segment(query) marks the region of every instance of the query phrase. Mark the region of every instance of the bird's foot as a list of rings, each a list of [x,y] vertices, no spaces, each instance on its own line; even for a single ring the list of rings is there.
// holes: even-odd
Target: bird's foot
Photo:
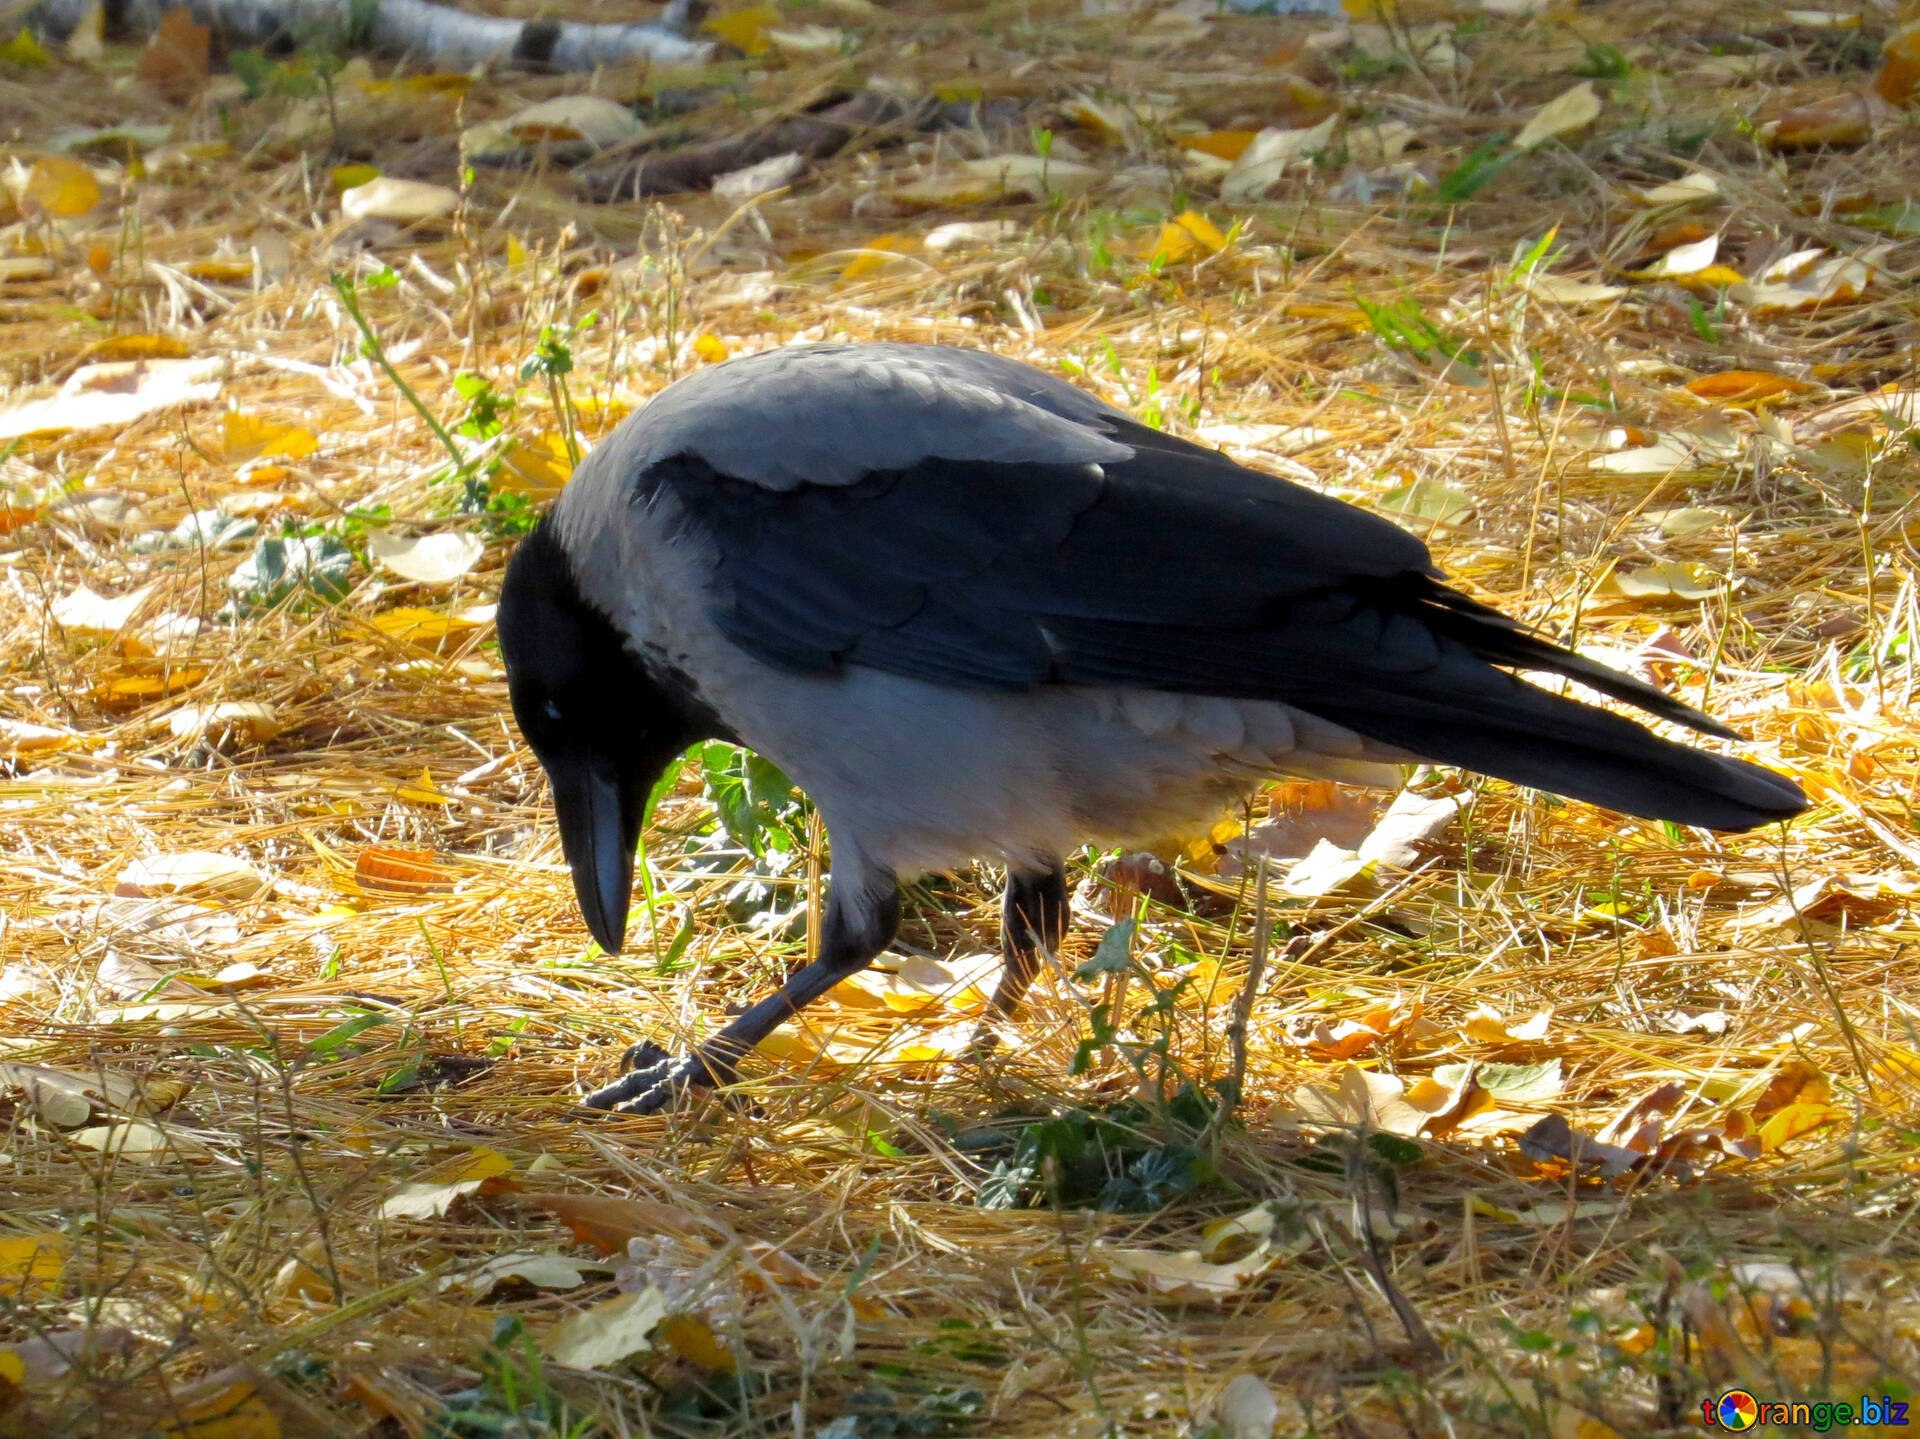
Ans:
[[[624,1073],[614,1082],[585,1096],[581,1102],[588,1108],[615,1113],[643,1115],[654,1114],[676,1106],[695,1089],[709,1089],[734,1082],[737,1076],[732,1067],[697,1052],[679,1060],[650,1041],[630,1047],[623,1059]]]

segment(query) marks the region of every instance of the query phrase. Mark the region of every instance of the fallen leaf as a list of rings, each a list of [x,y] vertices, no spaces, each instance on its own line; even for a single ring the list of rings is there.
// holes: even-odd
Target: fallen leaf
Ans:
[[[21,198],[23,208],[57,219],[73,219],[86,215],[98,205],[102,197],[100,186],[87,165],[73,157],[53,155],[38,159],[29,172]]]
[[[361,850],[356,858],[354,873],[356,883],[367,889],[407,894],[449,893],[455,890],[461,871],[439,861],[434,851],[371,845]]]
[[[104,1366],[129,1356],[139,1341],[131,1329],[116,1325],[95,1324],[83,1329],[45,1330],[0,1347],[0,1379],[25,1387],[48,1387],[60,1382],[77,1367]]]
[[[268,887],[269,881],[259,870],[243,859],[211,851],[193,851],[136,860],[121,871],[117,881],[120,893],[136,896],[175,895],[199,895],[236,901],[252,900]]]
[[[147,585],[110,599],[82,586],[55,601],[49,609],[53,622],[66,630],[102,635],[116,635],[122,631],[151,594],[155,586]]]
[[[445,653],[450,640],[485,627],[481,621],[459,614],[403,605],[381,613],[368,622],[369,627],[387,639],[424,653]]]
[[[1161,227],[1157,240],[1149,253],[1149,260],[1164,264],[1178,262],[1199,256],[1218,254],[1226,248],[1228,238],[1206,217],[1193,210],[1186,210]]]
[[[1251,1373],[1241,1373],[1230,1379],[1213,1402],[1215,1424],[1223,1439],[1271,1439],[1280,1421],[1280,1402],[1266,1383]]]
[[[605,1255],[624,1254],[631,1238],[669,1234],[685,1238],[696,1235],[701,1227],[682,1207],[612,1196],[532,1192],[517,1194],[515,1203],[546,1212],[566,1225],[577,1242],[591,1245]]]
[[[764,54],[773,47],[768,31],[780,24],[783,18],[779,10],[771,5],[759,4],[711,16],[703,22],[702,28],[750,57]]]
[[[1240,158],[1254,141],[1257,132],[1249,130],[1222,130],[1172,135],[1168,138],[1178,147],[1216,158],[1230,164]]]
[[[1336,1089],[1320,1085],[1307,1085],[1295,1090],[1292,1096],[1296,1116],[1300,1122],[1317,1127],[1378,1130],[1407,1137],[1417,1135],[1432,1115],[1405,1101],[1406,1086],[1399,1077],[1349,1064],[1343,1067]]]
[[[1875,88],[1880,97],[1892,105],[1910,107],[1920,100],[1920,22],[1908,24],[1894,31],[1885,42],[1881,67],[1876,77]]]
[[[57,1292],[72,1247],[70,1239],[63,1233],[47,1231],[23,1235],[0,1235],[0,1293],[24,1299],[33,1299]]]
[[[889,233],[874,237],[848,252],[851,256],[840,269],[840,278],[847,281],[889,273],[902,257],[918,251],[921,245],[917,237],[901,233]]]
[[[383,566],[404,578],[421,583],[447,583],[466,574],[479,562],[485,551],[484,540],[468,532],[449,531],[410,537],[398,535],[390,531],[370,531],[367,537],[369,553]]]
[[[1477,1007],[1462,1025],[1462,1032],[1468,1039],[1482,1043],[1535,1042],[1544,1041],[1549,1031],[1553,1009],[1543,1009],[1521,1020],[1509,1020],[1490,1006]]]
[[[508,131],[526,146],[552,141],[581,142],[603,149],[640,138],[646,129],[629,107],[600,96],[580,94],[554,97],[522,109],[505,122]]]
[[[220,751],[265,744],[282,732],[284,727],[272,705],[256,702],[226,702],[205,706],[185,706],[168,717],[168,725],[172,737],[183,742],[204,741]]]
[[[1681,205],[1713,198],[1719,195],[1721,187],[1718,177],[1708,172],[1694,171],[1676,180],[1649,189],[1640,193],[1639,198],[1645,203],[1652,206]]]
[[[157,1439],[279,1439],[282,1431],[276,1414],[263,1397],[260,1383],[253,1371],[241,1366],[216,1372],[198,1384],[173,1396],[168,1409],[169,1419],[155,1431]]]
[[[1424,525],[1443,529],[1456,525],[1474,512],[1475,502],[1471,496],[1439,480],[1423,476],[1408,484],[1388,491],[1380,496],[1378,503],[1381,508]]]
[[[1652,565],[1626,569],[1616,567],[1596,589],[1596,593],[1636,599],[1657,598],[1693,601],[1709,598],[1722,592],[1725,586],[1722,579],[1703,566],[1689,562],[1663,561]]]
[[[32,435],[126,427],[139,418],[165,410],[210,402],[218,397],[227,362],[219,356],[192,359],[121,361],[84,366],[74,372],[53,396],[22,401],[0,409],[0,441]]]
[[[536,500],[550,499],[562,489],[571,477],[572,467],[564,437],[554,434],[531,441],[514,441],[501,455],[501,467],[490,482],[494,492],[517,494]]]
[[[1686,383],[1683,389],[1697,398],[1732,407],[1749,407],[1792,395],[1820,391],[1820,386],[1777,373],[1751,370],[1733,370],[1698,377]]]
[[[1872,135],[1872,114],[1866,97],[1856,93],[1845,93],[1791,109],[1758,129],[1761,142],[1774,150],[1791,151],[1824,147],[1849,148],[1864,144]]]
[[[382,176],[341,193],[340,204],[342,213],[351,220],[379,220],[401,225],[421,224],[444,217],[458,208],[461,199],[457,192],[443,185],[388,176]]]
[[[211,56],[211,29],[196,22],[192,13],[185,5],[165,13],[135,68],[140,79],[154,86],[169,99],[179,103],[191,98],[204,87],[210,74]]]
[[[609,1367],[632,1355],[651,1348],[651,1334],[668,1313],[668,1300],[662,1291],[650,1285],[570,1316],[548,1334],[542,1348],[554,1362],[574,1368],[594,1370]]]
[[[65,1137],[72,1143],[117,1157],[143,1162],[156,1163],[172,1159],[197,1157],[205,1154],[206,1146],[192,1136],[141,1121],[124,1121],[74,1130]]]
[[[1331,145],[1339,116],[1335,113],[1308,129],[1267,128],[1259,131],[1241,152],[1221,181],[1220,193],[1228,201],[1246,201],[1260,198],[1294,168],[1303,166]]]
[[[1603,1177],[1613,1178],[1647,1161],[1646,1154],[1575,1133],[1563,1115],[1550,1114],[1541,1118],[1521,1135],[1519,1145],[1522,1153],[1537,1163],[1561,1162],[1577,1168],[1596,1168]]]
[[[1743,285],[1733,291],[1733,297],[1760,312],[1791,311],[1859,298],[1878,276],[1877,266],[1864,259],[1830,255],[1816,248],[1796,252],[1766,269],[1755,283]]]
[[[1105,177],[1104,172],[1094,167],[1074,161],[1028,154],[1005,154],[963,162],[961,169],[965,174],[985,183],[990,195],[1000,198],[1017,198],[1038,201],[1057,194],[1072,197],[1086,193]]]
[[[1199,1251],[1171,1251],[1110,1247],[1096,1243],[1092,1258],[1116,1278],[1140,1281],[1152,1292],[1183,1302],[1220,1301],[1230,1297],[1267,1269],[1281,1256],[1264,1242],[1239,1259],[1222,1263],[1208,1262]]]
[[[240,465],[258,459],[306,458],[317,451],[319,442],[313,432],[299,425],[277,421],[230,409],[223,417],[224,455],[229,463]]]
[[[1630,292],[1626,287],[1578,280],[1536,270],[1528,274],[1523,283],[1528,294],[1557,303],[1568,305],[1596,304],[1610,302]]]
[[[708,1323],[696,1314],[671,1314],[660,1322],[654,1332],[653,1337],[660,1347],[704,1368],[718,1372],[733,1373],[738,1369],[737,1360],[732,1350],[723,1343]]]
[[[841,28],[808,23],[795,26],[770,27],[765,33],[772,47],[782,55],[805,59],[825,59],[849,53],[858,44],[852,32]]]
[[[487,1181],[509,1173],[513,1162],[497,1150],[478,1148],[439,1167],[432,1177],[408,1183],[382,1202],[377,1211],[381,1219],[435,1219],[443,1217],[456,1201],[479,1190]]]
[[[492,1257],[475,1267],[444,1276],[436,1283],[439,1290],[458,1289],[483,1299],[502,1283],[520,1283],[543,1289],[563,1289],[575,1287],[585,1282],[589,1271],[602,1272],[607,1266],[551,1254],[519,1252]]]
[[[1528,151],[1552,139],[1584,127],[1598,117],[1602,109],[1602,103],[1591,81],[1583,81],[1545,104],[1532,114],[1511,143],[1515,151]]]
[[[1709,235],[1703,239],[1679,245],[1669,250],[1650,268],[1639,273],[1642,278],[1669,278],[1687,276],[1705,271],[1715,264],[1719,246],[1719,235]]]

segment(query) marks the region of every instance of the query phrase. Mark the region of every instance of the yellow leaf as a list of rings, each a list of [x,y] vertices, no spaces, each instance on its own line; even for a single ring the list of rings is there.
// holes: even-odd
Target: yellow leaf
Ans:
[[[45,68],[53,59],[29,29],[21,28],[13,38],[0,45],[0,62],[24,68]]]
[[[856,251],[840,272],[840,279],[851,280],[881,274],[895,264],[897,256],[914,252],[920,248],[920,241],[914,236],[900,233],[888,233],[872,238]]]
[[[24,205],[59,220],[77,218],[90,212],[101,200],[101,189],[89,168],[78,160],[65,156],[47,156],[37,161],[29,174],[23,197]]]
[[[1613,570],[1598,588],[1598,593],[1633,598],[1669,598],[1687,601],[1704,599],[1720,592],[1722,583],[1719,577],[1701,565],[1683,562],[1665,561],[1643,567]]]
[[[1777,1110],[1759,1126],[1758,1137],[1762,1150],[1773,1153],[1787,1143],[1815,1129],[1844,1117],[1845,1111],[1819,1101],[1796,1101]]]
[[[19,1387],[24,1384],[26,1377],[26,1365],[20,1354],[10,1349],[0,1348],[0,1386]]]
[[[27,1235],[0,1235],[0,1293],[29,1299],[57,1290],[72,1244],[66,1235],[54,1231]]]
[[[512,1160],[491,1148],[479,1148],[437,1168],[429,1178],[407,1184],[380,1204],[378,1213],[381,1218],[415,1218],[426,1219],[443,1217],[456,1200],[477,1190],[489,1180],[505,1174],[512,1169]]]
[[[1188,209],[1163,226],[1149,259],[1165,264],[1177,262],[1199,254],[1217,254],[1226,248],[1227,238],[1208,218]]]
[[[515,442],[502,454],[502,468],[492,480],[494,491],[524,495],[533,499],[546,499],[558,493],[568,481],[572,472],[564,437],[554,433],[529,442]]]
[[[1552,139],[1590,124],[1601,113],[1602,103],[1591,81],[1583,81],[1544,105],[1532,115],[1511,143],[1516,152],[1530,150]]]
[[[396,642],[430,652],[442,652],[447,638],[482,627],[478,622],[461,616],[419,607],[398,607],[375,616],[369,623],[370,628]]]
[[[371,95],[389,95],[403,98],[413,96],[427,97],[463,95],[472,88],[475,78],[472,74],[436,72],[384,79],[369,79],[362,82],[360,87],[364,93]]]
[[[257,1382],[245,1368],[223,1370],[175,1398],[170,1419],[156,1433],[163,1439],[278,1439],[282,1431],[274,1411],[267,1405]]]
[[[303,427],[266,419],[239,411],[229,411],[223,416],[224,454],[228,462],[238,465],[259,458],[304,458],[313,454],[318,448],[317,436]]]
[[[731,1373],[738,1367],[735,1356],[703,1319],[689,1314],[670,1315],[658,1324],[653,1337],[662,1347],[689,1361],[707,1369]]]
[[[184,272],[196,279],[215,284],[245,284],[254,277],[255,267],[251,258],[221,257],[190,262],[183,267]]]
[[[126,334],[103,338],[85,347],[75,359],[88,363],[163,359],[186,359],[192,352],[186,341],[178,337],[146,334]]]
[[[529,253],[526,246],[517,235],[509,233],[506,240],[506,263],[509,268],[516,268],[526,265],[529,260]]]
[[[334,195],[381,178],[380,172],[371,165],[335,165],[328,177],[334,184]]]
[[[1256,132],[1248,130],[1224,130],[1171,136],[1177,146],[1230,162],[1238,160],[1255,138]]]
[[[773,45],[769,30],[781,24],[782,16],[772,5],[754,5],[714,16],[705,21],[702,28],[749,56],[765,54]]]
[[[395,797],[404,802],[413,804],[446,806],[454,803],[453,799],[437,789],[427,769],[423,767],[417,784],[403,785],[396,788]]]
[[[697,356],[707,363],[718,363],[729,358],[729,349],[723,341],[710,333],[701,333],[694,342],[694,349]]]
[[[140,661],[126,666],[113,677],[96,686],[94,692],[96,702],[108,707],[131,707],[187,690],[206,678],[207,669],[199,667],[173,667],[154,661]]]

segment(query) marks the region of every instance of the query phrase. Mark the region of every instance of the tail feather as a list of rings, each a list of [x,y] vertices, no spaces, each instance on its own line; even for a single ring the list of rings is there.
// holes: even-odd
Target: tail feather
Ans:
[[[1630,719],[1550,692],[1503,672],[1476,665],[1477,674],[1453,673],[1444,689],[1389,697],[1376,693],[1361,707],[1316,703],[1315,713],[1432,761],[1460,766],[1634,815],[1733,832],[1796,816],[1808,805],[1802,790],[1788,778],[1751,763],[1687,747],[1654,734]]]

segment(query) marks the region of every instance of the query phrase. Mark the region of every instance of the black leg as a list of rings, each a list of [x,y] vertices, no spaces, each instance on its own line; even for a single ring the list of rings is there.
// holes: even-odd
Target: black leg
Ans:
[[[1057,952],[1068,930],[1070,911],[1064,868],[1056,859],[1048,869],[1033,871],[1010,870],[1003,902],[1001,937],[1004,965],[1003,977],[989,1004],[989,1018],[1009,1017],[1017,1010],[1037,971],[1042,951]]]
[[[641,1046],[628,1057],[638,1066],[611,1084],[586,1096],[583,1102],[591,1108],[638,1114],[654,1113],[671,1105],[681,1090],[691,1087],[711,1087],[735,1081],[739,1061],[775,1028],[845,978],[867,967],[892,941],[900,920],[899,895],[891,875],[882,876],[846,893],[836,884],[831,891],[818,958],[791,973],[780,990],[756,1003],[680,1062],[653,1045]],[[884,889],[874,886],[883,877]]]

